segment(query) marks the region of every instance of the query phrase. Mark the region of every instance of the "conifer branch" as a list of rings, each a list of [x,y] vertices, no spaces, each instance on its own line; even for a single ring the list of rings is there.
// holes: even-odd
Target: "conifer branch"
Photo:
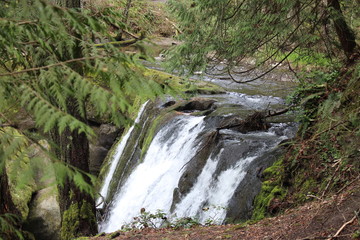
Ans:
[[[72,59],[65,61],[52,64],[45,66],[38,67],[25,69],[20,71],[13,72],[2,74],[0,74],[0,77],[8,76],[12,76],[29,72],[39,71],[40,70],[47,69],[58,66],[64,65],[68,63],[83,61],[88,60],[101,59],[106,57],[99,56],[95,56],[97,57],[85,57]]]
[[[22,21],[13,20],[13,19],[0,18],[0,21],[8,21],[16,23],[18,25],[33,24],[39,23],[38,22],[38,20],[34,20]]]
[[[285,61],[299,46],[300,45],[297,45],[280,61],[271,68],[258,76],[253,78],[249,80],[243,81],[236,80],[232,75],[229,68],[228,73],[230,77],[234,82],[239,83],[246,83],[251,82],[263,77],[274,70],[275,69]]]

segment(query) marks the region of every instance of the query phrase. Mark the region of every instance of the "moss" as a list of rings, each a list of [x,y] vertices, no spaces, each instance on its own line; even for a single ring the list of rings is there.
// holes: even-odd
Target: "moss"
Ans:
[[[73,203],[63,214],[62,220],[61,235],[61,240],[68,240],[73,239],[78,236],[76,236],[76,232],[77,232],[80,225],[79,215],[80,213],[78,203]]]
[[[183,78],[167,73],[152,69],[147,69],[143,71],[143,75],[167,87],[168,93],[173,94],[171,95],[176,95],[180,94],[181,95],[185,93],[188,94],[212,94],[223,93],[226,91],[222,87],[218,86],[218,85],[203,81],[191,79],[187,79]]]
[[[309,198],[308,194],[313,194],[318,191],[316,190],[320,187],[318,187],[318,182],[316,181],[312,178],[306,178],[306,174],[304,173],[298,174],[299,177],[296,177],[295,180],[295,184],[294,188],[299,190],[295,192],[293,197],[296,202],[298,203],[302,203],[308,200]]]
[[[34,178],[33,166],[31,164],[31,160],[29,157],[35,150],[35,145],[27,145],[25,138],[22,146],[20,146],[19,151],[15,152],[10,161],[6,161],[5,164],[6,169],[9,179],[9,186],[13,201],[15,205],[20,212],[23,220],[27,218],[29,211],[28,203],[31,201],[32,195],[36,190],[37,187]],[[16,131],[15,130],[12,134],[19,138],[24,136]]]
[[[90,226],[97,222],[95,216],[92,211],[92,207],[91,204],[84,200],[81,202],[81,206],[79,206],[79,203],[75,203],[71,204],[69,208],[63,213],[61,230],[60,235],[61,240],[68,240],[76,238],[79,235],[80,224],[84,224],[84,222],[88,222]]]
[[[162,112],[153,120],[149,129],[144,137],[144,139],[142,143],[141,152],[141,158],[139,159],[143,159],[153,139],[159,128],[159,126],[170,118],[174,116],[175,113],[167,114],[169,112]]]
[[[271,203],[274,199],[283,199],[286,195],[287,191],[282,185],[282,179],[284,170],[283,165],[283,161],[280,159],[274,163],[271,167],[267,168],[263,173],[263,175],[265,180],[262,185],[261,191],[256,197],[254,203],[254,208],[252,216],[252,220],[259,220],[269,215],[269,207]]]
[[[80,218],[89,222],[90,224],[91,225],[95,223],[96,223],[96,218],[93,212],[93,208],[91,204],[84,200],[83,199],[82,204],[80,210]]]
[[[108,237],[108,239],[114,239],[122,234],[120,233],[122,232],[119,231],[111,233]]]

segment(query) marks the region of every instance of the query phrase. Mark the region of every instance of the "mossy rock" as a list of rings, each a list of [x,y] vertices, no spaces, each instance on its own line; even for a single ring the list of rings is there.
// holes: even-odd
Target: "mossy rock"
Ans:
[[[95,225],[96,221],[96,219],[94,213],[92,212],[92,208],[91,204],[84,200],[80,203],[75,203],[71,204],[69,208],[63,213],[61,230],[60,235],[60,239],[63,240],[70,240],[79,237],[79,232],[81,221],[83,225],[84,221],[88,222],[90,226],[91,226]],[[81,206],[78,205],[81,204]]]
[[[264,181],[263,181],[260,193],[256,197],[254,201],[254,208],[252,216],[252,220],[260,220],[265,217],[270,215],[269,209],[271,204],[275,199],[279,199],[279,200],[283,199],[286,195],[287,191],[282,185],[281,181],[284,170],[283,161],[280,159],[274,163],[271,167],[265,169],[262,175]]]

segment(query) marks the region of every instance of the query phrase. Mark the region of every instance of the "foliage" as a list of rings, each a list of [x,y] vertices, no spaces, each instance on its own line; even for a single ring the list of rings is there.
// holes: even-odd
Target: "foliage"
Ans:
[[[218,206],[212,206],[203,209],[203,211],[207,211],[211,209],[214,215],[204,221],[204,224],[201,224],[197,218],[193,217],[181,217],[179,218],[175,216],[169,216],[161,210],[158,210],[154,213],[148,212],[143,210],[140,215],[136,216],[132,222],[122,226],[122,231],[128,231],[134,229],[153,228],[157,229],[158,228],[172,228],[176,229],[183,228],[189,228],[202,225],[207,226],[218,224],[220,224],[218,219],[216,217],[217,212],[221,211],[225,208]]]
[[[272,214],[289,207],[300,204],[311,199],[325,199],[330,194],[341,192],[358,178],[360,170],[358,145],[359,141],[360,123],[359,119],[360,99],[358,94],[360,87],[360,74],[359,62],[344,68],[327,73],[323,72],[314,72],[304,79],[291,99],[302,106],[304,115],[300,115],[302,123],[301,130],[290,146],[283,159],[264,172],[264,181],[261,192],[255,201],[254,220]]]
[[[309,125],[313,122],[317,115],[317,108],[318,104],[327,98],[329,94],[329,86],[334,83],[337,79],[339,72],[335,69],[331,70],[333,71],[328,72],[318,71],[314,70],[308,73],[304,72],[298,77],[299,83],[296,88],[288,98],[288,103],[293,106],[297,106],[293,109],[299,112],[297,119],[301,124],[299,132],[304,135]]]
[[[145,211],[142,211],[140,215],[136,217],[134,217],[134,220],[130,223],[123,226],[122,227],[123,230],[135,229],[150,228],[157,228],[163,224],[167,219],[166,214],[160,210],[157,210],[156,213],[151,213],[144,210]]]
[[[14,166],[25,163],[24,161],[37,162],[28,151],[28,145],[34,144],[40,147],[54,163],[57,184],[64,185],[66,179],[73,181],[80,190],[94,195],[93,186],[95,178],[87,173],[58,160],[59,155],[53,154],[61,149],[49,139],[53,136],[62,134],[67,131],[83,134],[89,139],[94,137],[95,133],[87,123],[88,114],[95,116],[105,116],[113,123],[117,125],[126,125],[132,122],[128,114],[133,108],[134,95],[143,100],[155,97],[164,93],[164,89],[156,81],[145,79],[142,75],[143,68],[139,63],[139,59],[145,57],[142,53],[127,55],[111,44],[104,44],[98,48],[94,43],[95,39],[104,42],[112,38],[107,31],[109,22],[118,22],[119,16],[110,5],[101,12],[93,12],[89,9],[85,10],[61,8],[43,0],[28,1],[24,0],[7,2],[0,10],[0,69],[0,112],[1,174],[5,174],[4,169],[5,163]],[[25,111],[36,121],[36,132],[18,129],[16,118],[18,112]],[[47,148],[42,147],[38,141],[46,137],[51,147]],[[29,173],[23,176],[31,176],[31,167]]]
[[[157,34],[163,36],[170,36],[173,32],[172,26],[164,8],[164,4],[160,2],[156,2],[141,0],[131,1],[130,7],[128,13],[128,20],[125,22],[124,10],[127,4],[127,0],[116,1],[112,0],[92,0],[84,6],[90,10],[95,13],[96,13],[101,17],[107,11],[111,11],[111,15],[117,14],[117,21],[113,21],[112,19],[105,19],[110,28],[109,29],[110,34],[114,37],[119,33],[120,29],[124,29],[132,33],[138,34],[144,34],[149,37],[153,34]]]
[[[233,71],[238,74],[248,74],[260,66],[265,66],[265,74],[283,63],[289,55],[296,61],[308,58],[312,59],[321,57],[318,63],[322,65],[334,58],[339,58],[339,45],[335,39],[336,34],[331,25],[331,16],[335,21],[343,16],[337,11],[323,1],[315,0],[280,1],[251,0],[239,1],[214,0],[200,1],[173,1],[168,2],[170,9],[177,19],[183,32],[180,38],[185,43],[175,47],[169,54],[170,67],[180,69],[184,74],[188,68],[190,72],[206,69],[206,64],[213,62],[221,62],[229,67],[223,72],[232,73],[228,70],[240,64],[247,63],[250,57],[256,57],[256,64],[247,70]],[[357,10],[345,11],[346,18],[352,19],[360,13],[357,6]],[[353,0],[345,5],[356,7],[358,3]],[[238,78],[233,80],[241,82]]]
[[[86,134],[88,138],[94,137],[94,132],[85,122],[80,120],[69,111],[69,100],[72,99],[80,112],[81,118],[86,119],[87,109],[91,107],[96,115],[108,114],[112,122],[117,125],[128,124],[130,120],[126,114],[132,108],[130,96],[137,95],[144,99],[156,96],[164,91],[152,80],[146,80],[139,74],[138,55],[128,56],[111,45],[105,45],[103,49],[94,47],[91,39],[92,35],[108,37],[104,28],[105,23],[86,12],[82,13],[75,10],[66,10],[42,1],[35,1],[28,8],[28,13],[11,15],[25,3],[21,2],[12,6],[7,6],[7,12],[2,12],[0,25],[3,30],[0,34],[2,69],[4,73],[0,75],[1,103],[1,112],[5,112],[12,102],[20,102],[34,117],[38,128],[42,129],[45,133],[55,130],[61,133],[68,127],[73,131]],[[2,142],[7,141],[11,138],[16,141],[5,150],[5,159],[16,149],[21,138],[14,138],[9,135],[2,135]],[[75,44],[80,44],[82,57],[76,60]],[[72,68],[72,64],[79,64],[84,74],[77,72]],[[1,123],[12,124],[10,120],[1,115]],[[74,172],[73,178],[81,181],[81,177]],[[62,179],[62,172],[57,175]],[[80,40],[76,36],[84,36]],[[112,16],[103,16],[109,19]]]
[[[2,214],[4,215],[0,215],[0,239],[3,240],[9,239],[10,237],[14,237],[14,235],[21,240],[24,239],[23,234],[17,227],[18,224],[20,220],[19,217],[13,214]]]

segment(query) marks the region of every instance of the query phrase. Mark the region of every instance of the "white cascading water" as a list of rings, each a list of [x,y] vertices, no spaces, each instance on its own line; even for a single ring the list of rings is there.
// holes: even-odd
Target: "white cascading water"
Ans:
[[[106,199],[108,193],[108,189],[119,161],[121,156],[128,141],[128,140],[132,133],[136,123],[137,124],[138,124],[147,104],[150,101],[146,101],[141,107],[136,119],[135,120],[134,125],[131,126],[118,145],[115,150],[115,152],[110,161],[111,163],[109,170],[104,181],[100,191],[100,196],[101,196],[97,201],[98,208],[102,208],[104,204],[104,199]]]
[[[236,189],[240,183],[244,178],[246,174],[246,166],[256,158],[267,150],[273,147],[287,137],[279,138],[271,144],[263,143],[262,146],[258,146],[257,150],[251,155],[244,158],[240,158],[234,166],[221,172],[219,176],[215,177],[215,172],[219,163],[223,149],[213,158],[208,159],[206,164],[191,190],[177,205],[174,212],[178,218],[187,217],[191,217],[196,218],[199,222],[203,224],[207,221],[212,221],[212,223],[221,224],[226,216],[228,204]],[[267,132],[259,132],[251,134],[247,134],[247,136],[256,138],[265,136],[269,137],[276,137],[275,133],[271,131]]]
[[[144,208],[149,212],[153,213],[160,209],[166,213],[169,212],[173,197],[173,191],[177,186],[182,173],[181,169],[196,153],[198,147],[196,143],[196,139],[199,133],[204,129],[204,117],[180,116],[173,121],[165,126],[157,133],[152,142],[142,163],[136,167],[125,183],[122,187],[120,193],[114,198],[113,205],[110,211],[108,220],[100,225],[100,231],[107,232],[111,232],[119,229],[123,225],[131,222],[135,216],[140,215],[140,209]]]
[[[226,212],[226,208],[230,199],[238,185],[245,176],[244,165],[252,161],[256,157],[249,157],[239,162],[232,168],[222,172],[217,179],[212,178],[215,171],[220,157],[221,152],[215,159],[209,159],[198,178],[196,183],[189,193],[183,198],[179,204],[177,204],[175,209],[176,217],[180,218],[185,217],[193,217],[197,218],[199,222],[204,223],[208,220],[210,220],[220,225],[225,218]]]

